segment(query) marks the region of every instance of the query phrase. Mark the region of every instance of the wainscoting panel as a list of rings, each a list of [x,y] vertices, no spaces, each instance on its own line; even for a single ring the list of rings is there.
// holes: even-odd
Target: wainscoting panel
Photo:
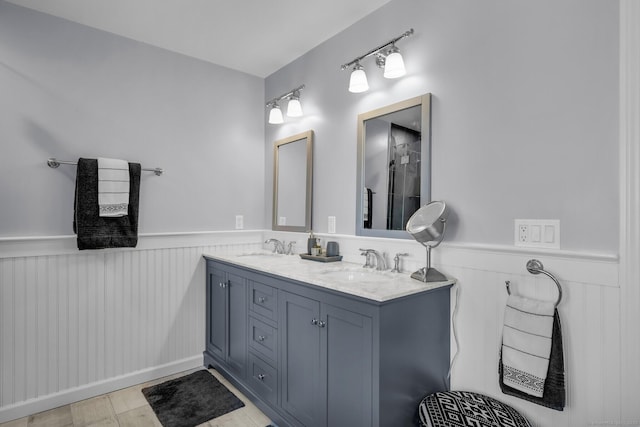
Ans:
[[[233,250],[255,250],[262,247],[261,232],[237,245],[231,236],[214,236],[213,243],[207,245],[163,248],[157,243],[150,249],[88,251],[50,255],[7,257],[0,258],[0,422],[16,418],[134,383],[141,378],[152,378],[176,371],[201,365],[205,333],[205,279],[203,253]]]
[[[557,296],[556,286],[550,279],[525,273],[520,275],[511,273],[485,271],[460,267],[447,267],[447,273],[457,278],[460,287],[458,315],[456,322],[460,345],[459,354],[452,373],[452,389],[471,390],[489,395],[517,407],[535,426],[560,427],[598,425],[617,425],[620,421],[620,319],[618,314],[620,305],[620,292],[618,287],[562,281],[563,299],[559,307],[563,336],[567,391],[567,407],[561,412],[548,409],[502,393],[498,383],[499,348],[501,343],[503,314],[508,294],[505,287],[505,280],[511,280],[511,290],[520,295],[553,301]]]
[[[252,231],[145,236],[135,250],[76,251],[66,236],[56,246],[53,239],[0,240],[0,423],[16,418],[201,365],[205,330],[205,295],[203,254],[261,249],[266,236],[298,241],[298,250],[306,246],[306,234]],[[625,405],[621,360],[638,360],[639,354],[623,354],[620,311],[622,306],[618,259],[615,255],[545,251],[528,252],[518,248],[444,244],[434,252],[434,266],[459,281],[459,307],[455,319],[460,345],[451,378],[452,389],[479,391],[515,406],[538,427],[581,427],[591,425],[618,425],[635,421],[636,405]],[[507,298],[504,280],[511,280],[513,292],[532,297],[554,300],[558,294],[554,283],[545,276],[533,276],[525,270],[529,258],[537,258],[561,280],[564,293],[559,309],[563,330],[568,405],[561,413],[500,393],[497,374],[504,308]],[[389,262],[395,252],[407,252],[400,266],[406,273],[424,265],[424,248],[413,241],[324,234],[323,241],[337,240],[346,261],[362,264],[359,248],[367,246],[386,253]],[[452,355],[457,349],[452,339]]]

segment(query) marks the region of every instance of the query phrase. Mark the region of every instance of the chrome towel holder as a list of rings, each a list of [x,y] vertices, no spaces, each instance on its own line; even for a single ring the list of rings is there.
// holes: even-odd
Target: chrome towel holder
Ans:
[[[77,165],[77,162],[58,160],[55,158],[49,158],[47,161],[48,166],[52,168],[58,168],[61,164],[72,165]],[[154,172],[155,175],[158,176],[162,175],[165,171],[161,168],[155,168],[151,169],[147,168],[142,168],[143,171],[147,171]]]
[[[536,275],[541,273],[553,280],[557,287],[558,291],[558,298],[555,304],[556,308],[562,300],[563,293],[562,288],[557,278],[551,273],[545,270],[542,262],[536,259],[530,259],[526,265],[526,269],[532,274]],[[505,281],[507,293],[511,296],[510,285],[510,281]]]

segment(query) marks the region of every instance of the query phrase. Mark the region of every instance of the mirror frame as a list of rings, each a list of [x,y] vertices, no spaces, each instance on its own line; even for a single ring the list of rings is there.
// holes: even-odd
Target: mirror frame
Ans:
[[[273,190],[272,226],[272,230],[277,231],[307,232],[311,231],[312,223],[312,207],[313,147],[313,130],[310,130],[282,139],[275,141],[273,154],[274,158]],[[278,225],[278,183],[279,161],[278,150],[281,146],[298,141],[306,139],[306,184],[305,207],[305,221],[304,225]]]
[[[363,207],[364,197],[363,192],[365,168],[364,162],[365,158],[365,129],[364,124],[367,120],[416,106],[421,106],[421,176],[420,180],[421,192],[420,206],[430,202],[431,196],[431,93],[422,95],[405,100],[358,115],[357,130],[357,177],[356,200],[356,235],[363,236],[393,238],[411,239],[410,235],[404,230],[368,229],[364,228],[362,220],[363,216]],[[424,155],[428,155],[427,162],[422,159]]]

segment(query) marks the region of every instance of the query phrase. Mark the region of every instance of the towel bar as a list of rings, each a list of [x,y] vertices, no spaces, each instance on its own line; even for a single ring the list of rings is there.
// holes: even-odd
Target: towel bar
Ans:
[[[56,160],[58,159],[55,158],[49,158],[47,161],[48,166],[52,168],[57,168],[62,164],[73,165],[77,165],[77,162]],[[142,168],[143,171],[148,171],[153,172],[158,176],[162,175],[164,171],[162,168],[153,168],[155,169]]]
[[[555,305],[557,307],[561,301],[563,295],[562,288],[559,282],[555,276],[549,272],[545,270],[543,265],[541,261],[534,259],[530,259],[526,265],[526,269],[532,274],[536,274],[536,275],[541,273],[553,280],[557,287],[559,295]],[[510,281],[505,281],[507,292],[510,296]]]

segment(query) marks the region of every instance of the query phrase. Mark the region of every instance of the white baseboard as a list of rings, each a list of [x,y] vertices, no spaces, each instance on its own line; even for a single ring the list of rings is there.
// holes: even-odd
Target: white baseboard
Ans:
[[[124,375],[96,382],[21,402],[0,409],[0,423],[18,419],[30,415],[104,394],[188,370],[203,367],[203,356],[199,355],[166,364],[134,372]]]

